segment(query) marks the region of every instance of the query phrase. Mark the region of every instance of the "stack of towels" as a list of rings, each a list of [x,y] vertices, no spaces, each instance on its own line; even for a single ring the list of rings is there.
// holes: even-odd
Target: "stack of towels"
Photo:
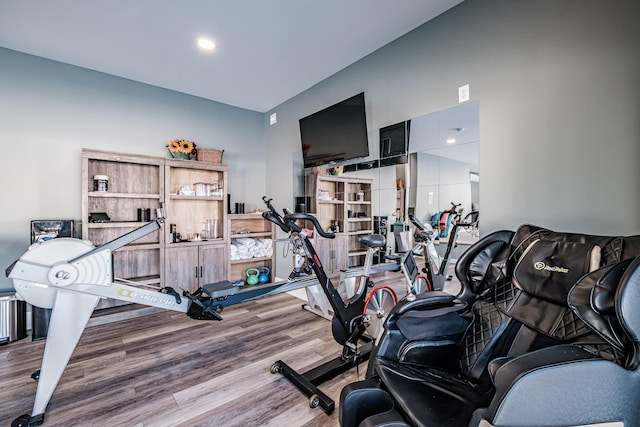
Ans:
[[[273,241],[270,239],[239,238],[231,243],[230,254],[230,260],[236,260],[247,259],[259,257],[271,257],[273,253]]]

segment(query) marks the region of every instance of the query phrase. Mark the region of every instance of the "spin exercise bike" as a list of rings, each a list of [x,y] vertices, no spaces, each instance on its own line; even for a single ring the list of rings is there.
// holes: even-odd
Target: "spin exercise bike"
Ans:
[[[30,427],[43,424],[47,406],[78,342],[100,298],[108,298],[182,312],[197,320],[222,320],[222,307],[321,283],[326,294],[335,290],[326,276],[312,246],[308,241],[304,230],[295,224],[296,219],[310,220],[317,228],[320,235],[333,237],[321,229],[314,217],[307,215],[301,218],[281,217],[266,199],[269,210],[262,215],[290,233],[297,251],[305,251],[317,276],[306,277],[253,289],[241,290],[227,281],[208,285],[192,294],[184,290],[182,297],[173,287],[147,289],[121,282],[114,278],[112,252],[160,229],[165,220],[163,207],[155,210],[157,219],[109,242],[97,247],[84,240],[69,238],[54,239],[32,245],[29,250],[5,270],[6,276],[12,280],[17,294],[27,302],[35,306],[52,310],[46,342],[40,370],[30,376],[39,382],[31,415],[21,415],[12,422],[12,427]],[[396,301],[392,290],[383,287],[373,290],[368,298],[355,301],[334,309],[338,320],[333,322],[334,337],[346,346],[356,342],[351,351],[344,351],[351,360],[364,360],[364,354],[357,349],[357,339],[363,336],[366,324],[381,329],[385,317]],[[310,403],[326,405],[328,410],[333,411],[333,402],[325,404],[315,397]],[[388,294],[394,296],[390,304]]]
[[[271,367],[271,374],[281,374],[309,398],[309,406],[313,408],[320,406],[328,415],[335,410],[335,402],[319,389],[319,385],[367,360],[374,340],[383,329],[383,324],[387,315],[397,302],[397,296],[389,286],[378,286],[367,292],[370,285],[369,273],[375,252],[386,244],[385,238],[381,235],[360,236],[359,241],[368,247],[363,275],[358,278],[353,295],[345,299],[340,289],[335,287],[326,274],[321,262],[310,239],[312,231],[297,224],[296,221],[309,221],[313,226],[316,233],[325,238],[334,238],[336,234],[325,231],[313,215],[302,213],[292,213],[285,209],[282,216],[271,204],[272,199],[262,198],[269,209],[262,214],[264,218],[274,223],[283,231],[288,233],[296,254],[303,252],[308,262],[308,268],[315,273],[315,279],[320,285],[332,309],[332,334],[336,342],[343,346],[341,354],[332,360],[301,374],[279,359]],[[193,296],[203,311],[219,314],[224,307],[247,300],[244,292],[239,293],[229,280],[205,285]],[[267,293],[280,292],[279,288]],[[264,292],[261,288],[253,292]]]
[[[407,252],[403,258],[402,263],[402,269],[408,284],[408,294],[410,298],[415,298],[416,295],[426,291],[439,290],[443,289],[445,281],[449,279],[447,274],[449,262],[452,250],[457,247],[457,242],[460,228],[469,227],[469,224],[456,221],[452,223],[444,255],[440,256],[435,246],[435,240],[440,238],[439,233],[430,226],[423,223],[413,215],[409,215],[409,219],[415,228],[413,237],[416,244],[413,249]],[[421,253],[424,258],[425,264],[421,272],[418,267],[414,255]]]

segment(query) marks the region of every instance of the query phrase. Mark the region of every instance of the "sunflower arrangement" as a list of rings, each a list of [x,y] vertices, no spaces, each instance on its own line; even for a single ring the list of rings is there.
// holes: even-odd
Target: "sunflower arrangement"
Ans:
[[[338,175],[343,172],[343,170],[344,166],[342,165],[327,169],[327,173],[330,175]]]
[[[181,159],[194,160],[197,158],[197,150],[196,143],[191,141],[178,139],[175,139],[170,141],[167,145],[167,147],[172,157]]]

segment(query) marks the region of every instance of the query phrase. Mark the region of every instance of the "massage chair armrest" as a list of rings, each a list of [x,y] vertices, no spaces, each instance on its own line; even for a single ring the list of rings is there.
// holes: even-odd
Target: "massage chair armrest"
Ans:
[[[632,405],[626,396],[638,387],[639,377],[610,361],[599,358],[579,347],[571,345],[558,345],[529,353],[506,361],[498,360],[501,365],[494,373],[495,395],[483,417],[493,425],[522,426],[535,419],[537,426],[555,426],[578,425],[610,421],[621,421],[637,415],[632,413],[635,409],[625,409],[625,405]]]
[[[454,370],[461,352],[460,342],[468,326],[468,319],[464,316],[468,305],[454,296],[443,292],[435,291],[422,294],[414,301],[402,300],[390,313],[385,324],[385,331],[378,341],[377,350],[377,357],[418,366],[426,366]],[[376,365],[370,362],[370,366]]]
[[[491,362],[490,361],[489,370],[493,375],[493,381],[496,388],[496,396],[507,392],[509,387],[522,376],[535,370],[550,366],[573,362],[584,359],[591,359],[595,357],[592,354],[579,347],[571,345],[559,345],[528,353],[521,356],[508,358],[498,358]],[[497,368],[491,365],[499,365]]]
[[[441,291],[433,291],[420,294],[416,296],[416,299],[411,301],[406,298],[398,302],[398,303],[389,314],[389,318],[395,317],[399,317],[405,313],[414,310],[430,310],[457,305],[462,309],[466,308],[467,303],[448,293]]]
[[[467,309],[467,303],[448,293],[441,291],[432,291],[417,295],[416,299],[411,301],[406,298],[398,302],[388,315],[386,325],[386,329],[396,329],[398,320],[408,313],[427,312],[431,312],[433,316],[437,316],[441,313],[453,312],[462,313]]]

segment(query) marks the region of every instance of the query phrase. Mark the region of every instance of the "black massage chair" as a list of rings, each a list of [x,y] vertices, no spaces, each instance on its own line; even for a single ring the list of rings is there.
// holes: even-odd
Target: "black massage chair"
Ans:
[[[464,253],[457,262],[455,271],[463,290],[455,296],[440,292],[426,292],[413,301],[403,300],[390,313],[383,332],[372,351],[366,379],[348,385],[340,392],[339,419],[341,427],[398,426],[450,426],[481,427],[582,425],[607,422],[619,422],[618,426],[640,425],[640,373],[637,369],[640,362],[640,257],[640,236],[616,237],[557,232],[530,225],[523,225],[516,232],[500,231],[486,236]]]

